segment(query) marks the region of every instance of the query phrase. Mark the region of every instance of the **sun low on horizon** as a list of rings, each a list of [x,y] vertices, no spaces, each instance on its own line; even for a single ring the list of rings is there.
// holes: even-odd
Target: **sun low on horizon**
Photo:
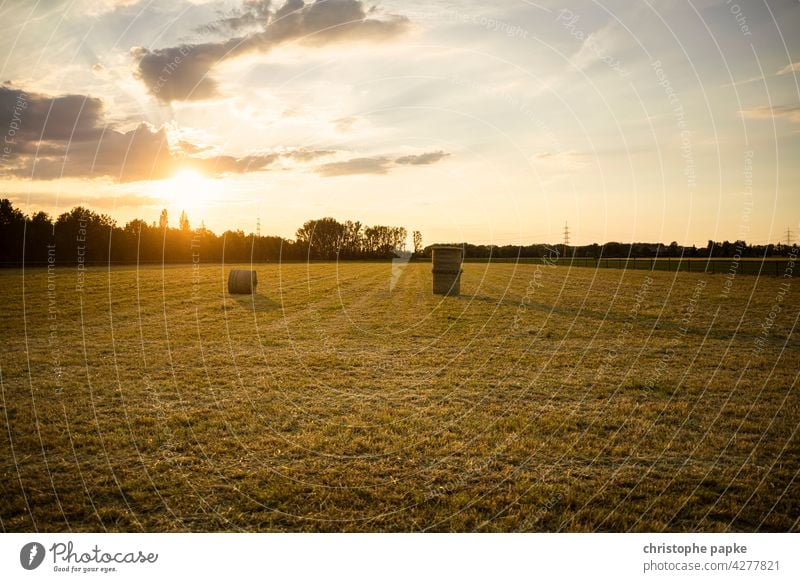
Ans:
[[[148,183],[146,193],[161,201],[164,207],[178,215],[181,211],[185,211],[189,217],[198,220],[203,220],[213,204],[219,202],[226,193],[226,181],[207,176],[195,169],[189,168],[179,168],[168,178]]]

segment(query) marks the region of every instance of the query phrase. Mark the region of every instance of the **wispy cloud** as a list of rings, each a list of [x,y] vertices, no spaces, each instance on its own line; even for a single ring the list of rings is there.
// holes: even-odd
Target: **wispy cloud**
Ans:
[[[587,154],[572,150],[567,151],[560,151],[556,152],[548,151],[537,153],[531,156],[531,162],[539,166],[550,169],[567,170],[575,170],[584,167],[588,164],[589,158]]]
[[[435,151],[419,154],[402,156],[395,159],[388,156],[360,157],[347,160],[328,163],[318,166],[314,171],[322,176],[329,177],[364,174],[386,174],[392,169],[398,166],[414,166],[434,164],[451,154],[441,151]]]
[[[751,119],[771,119],[783,117],[794,123],[800,123],[800,105],[791,105],[769,106],[757,106],[742,110],[739,112],[744,118]]]
[[[777,72],[778,75],[788,74],[794,72],[800,72],[800,62],[794,62],[784,67]]]
[[[315,171],[322,176],[329,177],[364,174],[387,174],[392,165],[392,160],[385,157],[362,157],[360,158],[355,158],[344,161],[327,163],[316,168]]]
[[[448,156],[449,154],[441,150],[439,151],[429,152],[417,155],[408,155],[400,157],[395,160],[396,163],[402,165],[429,165],[437,162]]]
[[[347,117],[342,117],[335,120],[334,121],[336,131],[342,133],[346,133],[352,130],[353,128],[359,120],[359,118],[355,116],[345,116]]]
[[[794,62],[783,67],[771,75],[760,75],[748,78],[744,80],[722,85],[722,87],[731,87],[743,85],[758,81],[762,81],[766,79],[791,73],[800,72],[800,62]]]

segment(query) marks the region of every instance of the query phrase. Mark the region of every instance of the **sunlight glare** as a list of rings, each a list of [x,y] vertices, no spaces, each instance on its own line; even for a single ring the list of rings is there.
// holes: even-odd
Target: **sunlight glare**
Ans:
[[[216,200],[221,191],[221,184],[220,180],[207,177],[196,170],[189,168],[183,168],[176,171],[172,177],[153,183],[153,195],[161,199],[169,209],[178,212],[184,210],[189,214],[199,218],[198,214],[207,209],[210,203]]]

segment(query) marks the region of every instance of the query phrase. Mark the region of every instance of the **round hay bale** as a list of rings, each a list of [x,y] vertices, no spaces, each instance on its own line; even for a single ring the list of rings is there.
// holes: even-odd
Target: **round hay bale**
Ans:
[[[461,271],[456,272],[448,271],[433,271],[433,293],[438,295],[457,296],[460,294],[460,285]]]
[[[432,249],[432,264],[434,272],[454,272],[456,273],[461,271],[462,257],[462,251],[461,247],[449,246],[434,246]]]
[[[463,256],[463,252],[461,247],[453,246],[437,245],[432,248],[433,293],[438,295],[457,296],[460,294],[460,281],[462,270],[461,268]]]
[[[235,269],[230,271],[228,279],[228,290],[229,294],[251,294],[255,293],[257,284],[257,271]]]

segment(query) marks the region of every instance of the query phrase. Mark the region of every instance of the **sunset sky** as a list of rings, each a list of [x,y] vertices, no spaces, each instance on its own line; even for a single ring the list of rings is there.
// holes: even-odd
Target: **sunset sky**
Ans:
[[[785,240],[787,227],[800,239],[800,8],[797,0],[734,3],[723,0],[624,2],[502,0],[498,2],[390,0],[368,3],[355,0],[285,1],[121,0],[0,0],[0,197],[10,197],[25,213],[43,209],[54,215],[81,204],[125,222],[138,216],[153,221],[166,206],[175,225],[181,210],[213,230],[240,229],[251,232],[260,217],[262,232],[291,237],[304,220],[326,216],[421,230],[425,243],[457,241],[503,244],[560,241],[567,220],[575,243],[636,240],[705,244],[709,238],[765,243]]]

